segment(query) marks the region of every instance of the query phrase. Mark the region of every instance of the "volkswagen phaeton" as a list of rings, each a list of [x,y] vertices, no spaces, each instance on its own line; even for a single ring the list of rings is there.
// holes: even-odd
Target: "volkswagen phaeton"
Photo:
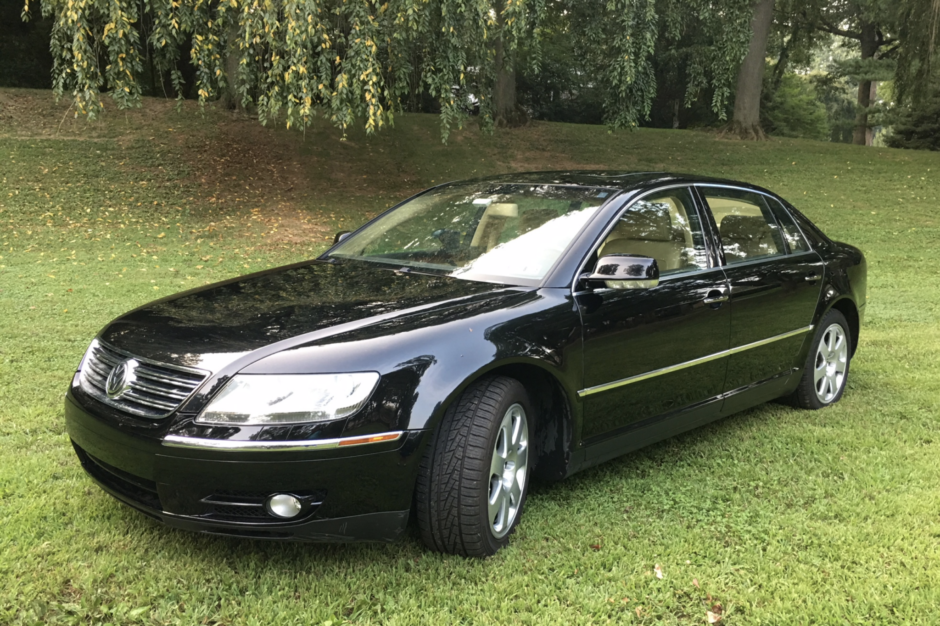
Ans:
[[[531,479],[559,480],[600,462],[779,397],[803,409],[820,409],[838,401],[844,393],[866,303],[866,261],[858,248],[831,240],[792,205],[768,190],[745,183],[655,172],[572,171],[517,174],[435,186],[399,204],[351,233],[339,233],[330,249],[313,260],[235,278],[154,301],[110,322],[91,343],[73,378],[64,404],[67,429],[82,467],[101,488],[127,505],[174,528],[227,536],[312,541],[393,541],[414,518],[426,545],[435,550],[472,556],[489,556],[505,545],[521,518]]]

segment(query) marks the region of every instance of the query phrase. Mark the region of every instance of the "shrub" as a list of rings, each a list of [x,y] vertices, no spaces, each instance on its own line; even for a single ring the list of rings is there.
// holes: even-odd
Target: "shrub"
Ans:
[[[793,137],[822,140],[829,140],[830,132],[826,107],[821,101],[812,82],[804,76],[790,73],[783,76],[776,90],[771,91],[765,82],[765,98],[762,104],[762,125],[768,134],[785,137]]]
[[[886,139],[886,144],[891,147],[908,149],[940,151],[940,90],[937,90],[932,96],[919,106],[908,106],[900,112],[897,120],[891,129],[891,133]]]

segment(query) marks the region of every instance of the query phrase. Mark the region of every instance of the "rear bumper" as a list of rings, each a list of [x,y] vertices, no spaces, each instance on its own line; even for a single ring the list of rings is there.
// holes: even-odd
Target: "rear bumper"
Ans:
[[[397,440],[340,449],[235,450],[176,447],[160,438],[131,434],[85,410],[68,396],[65,403],[66,426],[83,467],[93,480],[113,497],[171,527],[211,534],[259,538],[334,542],[395,540],[406,528],[418,465],[427,441],[426,431],[407,431]],[[262,503],[273,493],[294,493],[305,503],[298,518],[285,521],[269,514]]]

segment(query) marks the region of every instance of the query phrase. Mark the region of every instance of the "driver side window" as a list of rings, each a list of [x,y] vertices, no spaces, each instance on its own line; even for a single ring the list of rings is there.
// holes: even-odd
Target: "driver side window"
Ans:
[[[689,190],[685,188],[677,188],[646,197],[632,204],[621,216],[614,227],[598,250],[598,257],[613,254],[631,254],[655,258],[661,275],[708,268],[708,263],[701,223]]]

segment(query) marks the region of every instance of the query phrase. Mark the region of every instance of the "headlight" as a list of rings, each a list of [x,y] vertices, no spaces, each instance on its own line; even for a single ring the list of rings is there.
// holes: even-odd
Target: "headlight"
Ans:
[[[232,378],[196,419],[196,423],[228,425],[275,425],[317,422],[342,418],[354,414],[368,401],[379,379],[379,374],[374,372],[363,373],[292,375],[237,375]]]

